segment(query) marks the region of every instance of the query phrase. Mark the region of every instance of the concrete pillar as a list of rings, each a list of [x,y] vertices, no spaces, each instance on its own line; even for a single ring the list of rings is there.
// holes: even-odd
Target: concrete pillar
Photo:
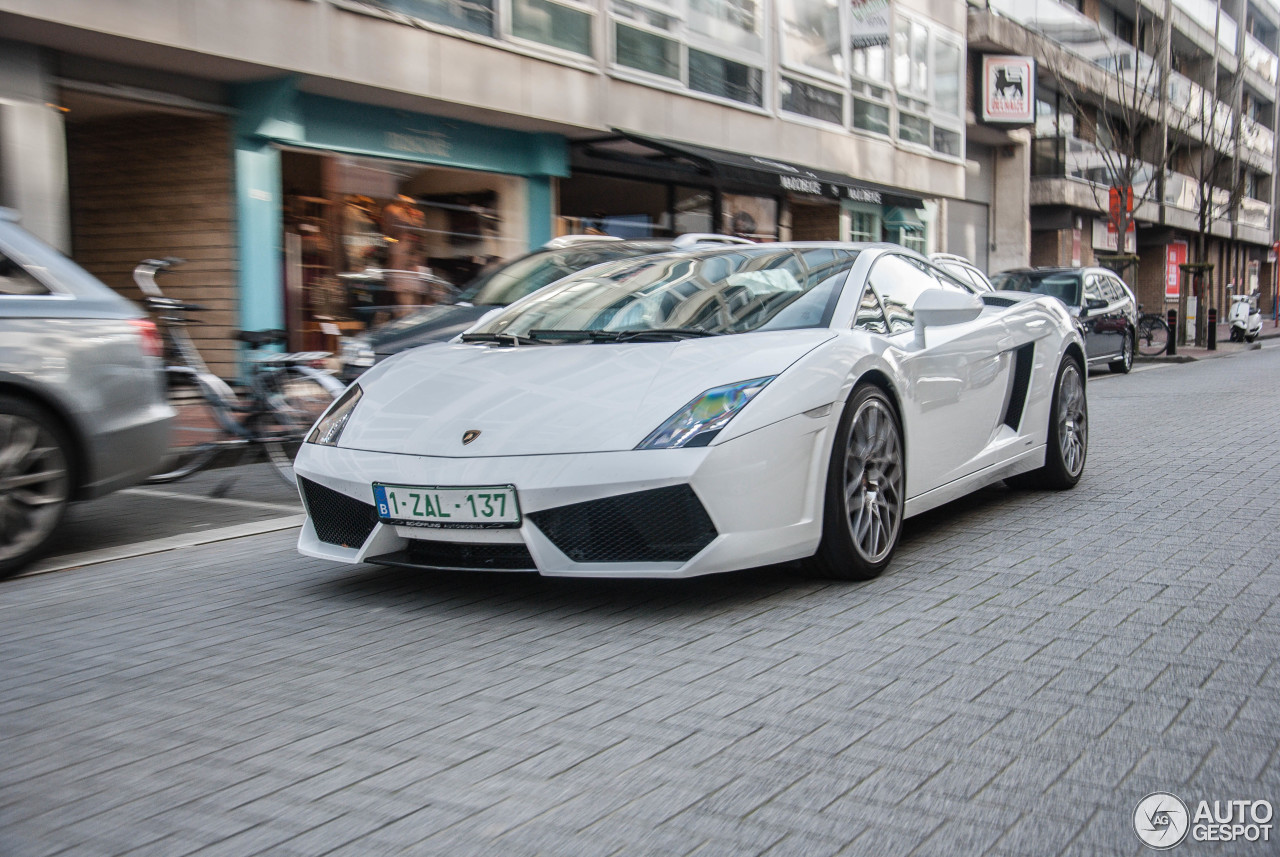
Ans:
[[[1009,133],[1014,143],[995,147],[993,161],[993,195],[990,207],[991,221],[991,244],[989,270],[994,272],[1028,265],[1030,258],[1030,170],[1031,136],[1029,131],[1021,129]]]
[[[70,240],[65,132],[62,112],[53,105],[56,94],[43,54],[35,46],[0,40],[0,206],[17,209],[24,227],[65,253],[70,253]]]

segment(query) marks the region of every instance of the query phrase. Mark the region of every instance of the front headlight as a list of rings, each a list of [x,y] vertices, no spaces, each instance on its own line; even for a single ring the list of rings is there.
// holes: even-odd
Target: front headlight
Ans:
[[[358,384],[354,384],[342,394],[318,422],[307,438],[305,442],[335,447],[362,394],[362,389]]]
[[[770,376],[709,389],[690,402],[645,439],[636,449],[665,449],[706,446],[737,413],[776,376]]]

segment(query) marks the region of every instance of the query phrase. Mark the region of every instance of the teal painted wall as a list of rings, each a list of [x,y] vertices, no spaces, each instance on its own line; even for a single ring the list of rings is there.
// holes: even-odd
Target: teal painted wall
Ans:
[[[559,135],[528,133],[301,93],[292,77],[238,85],[232,95],[238,113],[235,138],[235,192],[240,253],[240,326],[248,330],[284,327],[281,172],[278,144],[521,176],[527,180],[528,244],[536,247],[553,237],[553,177],[569,176],[567,141]]]

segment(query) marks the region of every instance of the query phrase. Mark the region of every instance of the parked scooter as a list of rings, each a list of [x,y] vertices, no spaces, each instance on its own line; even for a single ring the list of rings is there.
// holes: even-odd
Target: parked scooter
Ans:
[[[1232,303],[1229,315],[1230,333],[1230,342],[1253,342],[1258,336],[1262,327],[1262,320],[1258,305],[1258,295],[1256,291],[1250,294],[1243,293],[1230,295]]]

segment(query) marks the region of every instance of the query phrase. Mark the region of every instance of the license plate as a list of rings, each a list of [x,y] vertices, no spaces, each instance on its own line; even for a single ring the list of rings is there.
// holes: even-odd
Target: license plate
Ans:
[[[378,515],[382,521],[419,527],[468,529],[517,527],[521,526],[521,515],[514,486],[450,487],[413,486],[373,483],[373,487]]]

